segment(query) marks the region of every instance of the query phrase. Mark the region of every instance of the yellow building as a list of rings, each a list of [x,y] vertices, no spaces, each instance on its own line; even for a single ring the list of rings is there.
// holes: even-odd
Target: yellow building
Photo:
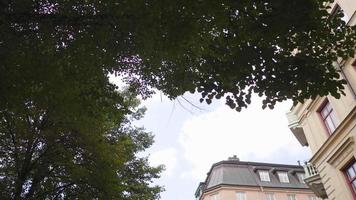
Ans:
[[[312,153],[309,163],[305,166],[306,176],[305,183],[313,190],[317,196],[334,200],[351,200],[356,199],[356,145],[355,143],[356,135],[356,63],[355,58],[351,58],[344,60],[338,60],[334,66],[341,70],[341,75],[348,83],[345,89],[346,95],[337,100],[331,96],[321,97],[311,100],[307,100],[302,104],[300,103],[293,107],[287,115],[290,129],[298,140],[302,146],[309,146]],[[345,15],[343,19],[350,25],[356,25],[356,0],[338,0],[331,5],[332,9],[331,14],[337,10],[342,10]]]

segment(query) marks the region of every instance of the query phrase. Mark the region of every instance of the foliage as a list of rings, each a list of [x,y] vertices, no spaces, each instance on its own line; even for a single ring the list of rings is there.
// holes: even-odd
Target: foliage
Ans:
[[[98,82],[82,84],[88,80],[75,80],[66,80],[66,84],[71,84],[73,88],[71,92],[52,91],[52,93],[42,93],[42,97],[36,97],[41,93],[35,92],[41,90],[38,85],[30,85],[26,88],[28,93],[19,93],[16,99],[16,105],[12,102],[2,102],[0,109],[0,199],[106,199],[125,199],[130,200],[153,199],[159,198],[160,187],[152,185],[152,178],[158,178],[162,167],[149,167],[146,157],[137,157],[137,153],[143,151],[153,143],[153,136],[141,128],[137,128],[130,124],[132,120],[141,118],[145,110],[135,108],[139,102],[128,92],[117,93],[110,84],[106,83],[106,88],[101,88],[104,94],[90,93],[90,86],[98,86]],[[77,88],[76,83],[85,88]],[[90,96],[77,93],[83,93],[88,92]],[[23,103],[20,107],[20,99]]]
[[[111,62],[112,58],[108,59],[111,54],[105,54],[102,49],[97,49],[88,31],[82,35],[73,35],[85,30],[85,26],[81,26],[72,33],[70,25],[56,25],[56,19],[51,20],[50,3],[42,1],[0,1],[0,138],[0,199],[125,199],[130,200],[157,199],[162,188],[155,186],[150,182],[158,177],[162,167],[149,167],[146,157],[137,157],[137,153],[143,151],[153,143],[153,137],[142,129],[132,126],[130,121],[141,118],[144,110],[136,109],[138,102],[135,98],[137,94],[130,91],[118,92],[116,86],[109,83],[107,75],[108,69],[102,67]]]
[[[94,0],[87,1],[41,0],[34,1],[2,0],[0,7],[0,27],[1,33],[0,50],[1,94],[7,95],[8,90],[17,89],[21,84],[13,84],[14,80],[18,81],[28,77],[30,82],[39,77],[51,80],[52,73],[58,73],[65,68],[78,68],[75,73],[83,73],[79,70],[90,70],[94,73],[114,73],[125,77],[125,81],[130,84],[135,91],[147,97],[153,92],[148,88],[158,88],[173,99],[187,91],[198,91],[203,96],[201,100],[211,104],[212,99],[225,97],[227,105],[238,110],[250,103],[251,93],[256,93],[265,97],[263,104],[272,108],[276,102],[288,99],[299,101],[317,96],[331,94],[338,98],[342,92],[344,81],[339,79],[339,75],[332,63],[338,57],[354,56],[355,27],[348,27],[341,19],[342,13],[330,18],[327,10],[331,0],[292,0],[287,3],[283,0],[268,1],[250,0],[187,1],[145,0],[100,1]]]
[[[145,149],[152,143],[152,136],[131,125],[130,121],[141,116],[143,111],[135,110],[137,103],[133,97],[139,94],[146,98],[152,94],[151,88],[157,88],[173,99],[187,91],[202,93],[201,101],[209,103],[214,99],[225,97],[227,105],[238,110],[250,104],[252,92],[264,97],[263,106],[272,108],[276,102],[290,99],[297,101],[329,94],[339,97],[344,84],[332,63],[339,57],[346,58],[354,55],[355,27],[346,26],[339,13],[330,18],[327,11],[330,0],[276,0],[272,1],[260,0],[171,1],[163,0],[104,0],[34,0],[30,1],[12,0],[0,0],[0,199],[26,199],[156,199],[161,188],[149,185],[151,179],[158,176],[160,168],[148,167],[146,158],[136,158],[136,153]],[[130,86],[128,91],[119,93],[107,79],[110,73],[121,76]]]

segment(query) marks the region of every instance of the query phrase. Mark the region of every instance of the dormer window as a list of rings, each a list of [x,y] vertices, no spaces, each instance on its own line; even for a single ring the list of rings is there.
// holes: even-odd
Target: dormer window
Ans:
[[[261,170],[257,171],[259,172],[260,179],[261,181],[270,182],[270,178],[269,173],[267,170]]]
[[[279,179],[281,183],[289,183],[289,180],[287,172],[277,172],[278,176]]]

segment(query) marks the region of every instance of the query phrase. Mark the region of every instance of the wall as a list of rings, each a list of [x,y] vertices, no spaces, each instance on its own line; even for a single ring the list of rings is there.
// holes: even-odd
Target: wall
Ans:
[[[236,192],[245,192],[246,194],[247,199],[245,200],[265,200],[265,193],[272,193],[274,194],[275,200],[287,200],[287,194],[296,194],[296,196],[297,200],[309,200],[309,196],[314,196],[314,194],[309,190],[304,190],[282,189],[278,189],[268,188],[270,189],[265,188],[261,190],[261,188],[253,187],[237,187],[239,186],[234,187],[230,186],[231,187],[224,186],[208,192],[204,194],[202,200],[210,200],[211,195],[218,194],[219,196],[219,200],[236,200]]]
[[[342,96],[340,99],[336,99],[330,96],[326,97],[319,97],[313,101],[309,100],[302,105],[298,105],[294,109],[299,118],[313,156],[310,161],[315,165],[318,170],[327,193],[330,200],[351,200],[356,199],[352,195],[342,171],[345,166],[351,159],[356,158],[356,148],[355,144],[356,134],[356,102],[355,98],[350,90],[347,87],[345,90],[346,96]],[[320,117],[318,110],[322,105],[325,100],[329,101],[335,112],[336,116],[339,120],[340,124],[337,128],[334,133],[330,135],[326,129]],[[356,67],[351,66],[350,59],[345,66],[352,75],[348,73],[349,77],[352,77],[352,81],[356,82]]]
[[[346,96],[342,96],[339,100],[331,96],[325,97],[319,97],[314,100],[307,100],[304,104],[300,104],[292,108],[292,112],[296,114],[303,129],[313,156],[310,161],[315,165],[318,170],[327,193],[330,200],[351,200],[356,199],[347,184],[346,178],[342,171],[345,166],[348,162],[356,157],[356,147],[355,143],[356,135],[356,99],[353,91],[348,87],[345,88]],[[320,117],[318,110],[326,99],[329,101],[335,112],[336,116],[339,120],[340,124],[333,134],[328,133]],[[356,91],[356,67],[351,65],[355,58],[350,58],[343,61],[339,60],[346,77],[354,91]],[[332,5],[338,3],[350,19],[354,15],[356,8],[356,0],[337,0]],[[349,23],[356,24],[356,18]]]

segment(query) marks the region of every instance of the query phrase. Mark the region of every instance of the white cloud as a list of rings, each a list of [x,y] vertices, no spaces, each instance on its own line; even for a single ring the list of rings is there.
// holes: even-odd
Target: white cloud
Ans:
[[[151,166],[154,166],[165,165],[165,171],[163,172],[162,176],[171,176],[176,166],[177,160],[177,151],[176,149],[172,147],[172,148],[163,149],[152,153],[149,157],[149,161]]]
[[[226,105],[222,105],[214,111],[197,116],[193,116],[184,122],[183,126],[180,133],[180,143],[183,149],[183,157],[193,166],[190,171],[183,172],[183,177],[189,176],[202,181],[213,163],[226,159],[235,154],[242,160],[270,162],[284,162],[288,156],[295,156],[290,159],[296,162],[299,159],[304,159],[307,153],[306,149],[301,147],[288,128],[285,113],[290,107],[290,103],[279,104],[274,110],[262,110],[260,102],[255,98],[249,108],[239,113],[227,107]]]

